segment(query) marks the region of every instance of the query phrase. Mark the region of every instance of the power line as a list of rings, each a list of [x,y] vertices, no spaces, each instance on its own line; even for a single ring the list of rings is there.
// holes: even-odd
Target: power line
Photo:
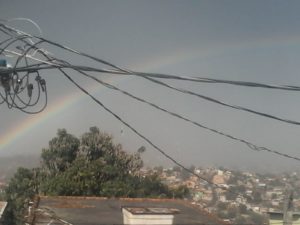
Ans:
[[[134,72],[126,69],[123,69],[110,63],[87,54],[76,51],[61,45],[39,37],[29,36],[25,33],[21,31],[22,36],[18,36],[14,41],[10,42],[8,46],[17,40],[23,42],[30,47],[21,53],[16,53],[18,57],[17,61],[12,71],[16,71],[18,62],[23,58],[37,59],[34,56],[26,54],[31,50],[38,52],[49,60],[44,60],[36,59],[41,63],[39,64],[30,66],[26,62],[27,69],[33,71],[33,69],[42,69],[39,67],[45,64],[49,66],[48,69],[52,67],[59,70],[70,81],[83,92],[90,97],[99,105],[118,120],[130,129],[137,135],[149,144],[163,155],[174,163],[190,173],[212,185],[217,188],[228,189],[218,185],[200,176],[184,166],[179,162],[169,155],[162,149],[156,145],[149,139],[138,131],[136,129],[107,107],[71,78],[62,68],[70,68],[82,73],[81,70],[98,71],[100,70],[88,67],[82,67],[74,66],[61,60],[54,58],[50,58],[46,53],[36,46],[41,43],[46,42],[74,53],[89,58],[113,68],[115,70],[106,70],[107,72],[125,75],[137,75],[151,80],[153,76],[156,78],[173,79],[186,80],[187,77],[169,75],[145,73]],[[279,155],[283,157],[294,159],[298,161],[300,160],[299,158],[266,148],[257,146],[245,140],[237,138],[233,136],[208,127],[173,112],[167,110],[143,99],[115,87],[108,83],[102,82],[103,85],[115,90],[120,91],[128,96],[140,101],[176,117],[182,119],[195,125],[215,133],[245,144],[255,151],[265,151]],[[203,81],[212,83],[212,81],[204,80],[207,78],[194,78],[190,77],[188,78],[198,82]],[[33,45],[25,41],[27,39],[31,40],[31,38],[37,38],[40,40]],[[255,86],[252,84],[243,82],[237,85],[250,86]],[[13,53],[13,51],[8,51],[5,46],[2,51]],[[90,75],[88,75],[91,79],[101,81]],[[182,88],[181,91],[185,92]],[[213,99],[209,98],[212,102]],[[106,72],[104,70],[100,72]],[[3,98],[7,100],[7,97]],[[203,97],[210,98],[205,96]]]
[[[198,97],[207,101],[208,101],[221,105],[234,109],[251,113],[261,116],[287,123],[295,125],[300,125],[300,122],[287,119],[284,119],[270,114],[264,113],[237,105],[233,105],[226,103],[214,98],[196,93],[182,88],[178,88],[169,84],[147,77],[143,77],[146,79],[150,81],[168,88],[182,93]]]
[[[179,92],[201,98],[202,99],[227,107],[238,110],[243,111],[261,116],[279,121],[295,125],[300,125],[300,122],[288,119],[286,119],[266,113],[261,112],[248,108],[237,105],[233,105],[214,98],[197,93],[181,88],[176,87],[161,81],[145,76],[143,78],[155,83],[171,89]],[[56,65],[45,67],[36,66],[36,67],[32,66],[31,68],[26,68],[26,67],[7,70],[5,72],[7,71],[12,72],[10,71],[18,72],[25,71],[40,70],[49,69],[66,68],[70,68],[75,70],[78,71],[78,70],[83,71],[89,71],[107,73],[114,73],[114,74],[118,73],[117,71],[101,69],[98,69],[89,67],[75,66],[71,65],[67,65],[63,64],[65,65]],[[1,68],[0,70],[0,75],[1,73]]]
[[[179,114],[172,112],[142,98],[136,96],[113,85],[98,79],[95,77],[78,70],[83,75],[92,79],[108,88],[115,90],[140,102],[144,103],[151,106],[152,107],[164,112],[170,115],[185,121],[186,122],[190,123],[198,127],[208,130],[212,132],[226,137],[231,139],[242,143],[247,145],[250,149],[257,151],[266,151],[282,156],[300,161],[300,158],[281,153],[281,152],[276,151],[263,147],[258,146],[243,139],[238,138],[220,131],[208,127],[204,125],[199,123]]]
[[[240,139],[222,132],[215,129],[210,128],[180,115],[169,111],[162,108],[154,104],[132,95],[130,93],[126,92],[116,89],[116,87],[106,84],[106,86],[119,91],[137,100],[148,104],[155,108],[163,111],[178,118],[182,119],[195,125],[199,127],[203,128],[212,132],[240,142],[245,144],[253,150],[260,151],[265,151],[269,152],[285,157],[298,160],[299,162],[300,158],[292,156],[276,151],[263,147],[258,146],[247,141],[242,139]],[[215,99],[182,89],[179,89],[172,86],[156,80],[145,77],[151,81],[175,90],[185,93],[194,95],[216,103],[225,105],[240,109],[236,106],[229,105],[225,103],[219,101]],[[75,67],[68,63],[64,61],[53,58],[50,59],[43,51],[41,53],[48,58],[48,61],[42,60],[37,60],[43,63],[49,64],[61,70],[62,67],[68,67],[73,69],[82,73],[75,65]],[[87,57],[91,57],[92,59],[105,64],[113,67],[120,70],[130,73],[130,71],[120,69],[120,68],[112,64],[88,55],[83,53],[78,52],[69,48],[56,43],[54,45],[67,50]],[[278,118],[274,116],[258,112],[248,109],[242,108],[244,109],[259,114],[273,118]],[[37,49],[36,45],[37,45],[43,42],[50,42],[44,39],[40,39],[33,47],[31,44],[31,48]],[[26,52],[20,55],[18,59],[21,57],[27,57],[26,53],[30,50],[27,50]],[[298,123],[294,121],[287,120],[285,121],[291,122]],[[28,45],[31,43],[24,42]],[[19,40],[24,41],[23,38]],[[92,76],[85,74],[87,76]],[[32,58],[34,57],[29,57]]]
[[[167,158],[177,165],[181,168],[194,175],[200,179],[206,182],[214,187],[222,189],[235,194],[238,196],[244,197],[251,198],[250,196],[240,194],[240,193],[232,191],[229,189],[223,186],[221,186],[212,182],[205,178],[197,174],[193,171],[189,169],[184,166],[179,162],[169,155],[163,150],[156,145],[146,137],[139,132],[133,127],[119,116],[108,108],[101,102],[92,95],[86,90],[83,88],[76,82],[61,68],[59,68],[59,70],[63,75],[83,92],[89,96],[90,97],[98,104],[126,126],[132,130],[132,131],[143,139]],[[118,91],[130,97],[154,107],[172,115],[190,122],[194,124],[199,124],[181,116],[177,114],[164,109],[152,103],[131,94],[130,93],[120,89],[106,82],[100,80],[94,77],[79,70],[75,70],[78,72],[84,75],[111,89],[117,90]],[[51,58],[51,60],[54,60],[65,63],[64,61],[59,59]],[[44,57],[46,57],[50,61],[50,57],[43,53]],[[203,128],[205,126],[199,125]],[[248,143],[249,146],[249,144],[253,145],[254,144]]]
[[[180,88],[175,87],[171,85],[145,76],[144,78],[153,82],[169,88],[182,93],[192,95],[203,99],[214,103],[238,110],[244,111],[272,119],[291,124],[296,125],[300,125],[300,122],[292,120],[282,118],[269,114],[261,112],[247,108],[237,105],[232,105],[213,98]],[[117,71],[102,69],[97,69],[89,67],[76,66],[70,65],[62,65],[55,63],[50,63],[44,62],[53,66],[44,67],[40,67],[41,64],[37,65],[34,68],[34,65],[29,68],[30,67],[24,67],[13,69],[0,70],[0,75],[1,73],[12,72],[12,71],[17,72],[32,71],[48,69],[67,68],[71,68],[76,70],[87,71],[91,71],[96,72],[120,74],[121,72],[118,73]],[[35,60],[39,59],[33,57],[27,56],[30,58]],[[8,52],[16,54],[19,54],[17,53],[12,51],[8,51]]]
[[[0,96],[2,100],[0,104],[6,103],[9,108],[15,108],[29,114],[34,114],[38,113],[42,111],[46,108],[47,104],[47,95],[46,80],[42,79],[38,71],[39,70],[31,71],[24,71],[26,75],[21,75],[16,72],[8,72],[7,69],[10,68],[6,65],[6,60],[4,60],[4,67],[1,68],[0,84],[4,87],[4,95],[0,91]],[[42,43],[42,41],[38,41],[37,43],[30,44],[27,49],[20,47],[21,52],[17,58],[14,66],[12,70],[16,69],[21,60],[24,59],[25,67],[29,67],[28,59],[24,56],[33,49],[37,48],[36,46]],[[0,50],[0,55],[4,53],[9,46],[15,44],[19,41],[23,41],[30,38],[26,35],[20,35],[15,37],[11,34],[0,29],[3,32],[9,35],[11,37],[0,43],[3,44],[7,44],[2,48]],[[25,108],[37,106],[42,92],[44,92],[45,96],[45,101],[43,105],[39,110],[29,111]],[[35,85],[28,80],[35,74]],[[34,87],[38,88],[37,89],[37,93],[34,101],[33,94]],[[27,100],[24,99],[24,93],[27,89]]]
[[[281,85],[267,84],[254,82],[227,80],[207,78],[208,77],[202,77],[182,76],[166,74],[158,73],[147,73],[134,71],[122,68],[109,62],[79,51],[63,45],[56,42],[51,41],[45,38],[32,35],[28,34],[24,32],[11,27],[0,23],[0,27],[1,26],[11,31],[18,33],[24,34],[31,38],[36,38],[50,44],[68,51],[73,53],[79,55],[86,57],[95,61],[111,67],[121,71],[125,75],[135,75],[145,77],[157,78],[166,79],[172,79],[189,81],[205,83],[226,84],[242,86],[251,87],[255,87],[272,89],[276,89],[292,91],[300,91],[300,86],[290,85]]]
[[[174,163],[175,164],[188,172],[194,175],[200,179],[206,181],[207,183],[219,188],[224,188],[202,177],[195,173],[191,170],[184,166],[179,162],[172,157],[159,147],[155,144],[152,141],[142,134],[127,122],[124,120],[122,118],[107,107],[100,101],[82,87],[69,76],[66,72],[61,69],[60,70],[67,79],[71,82],[79,89],[84,93],[87,95],[95,102],[99,105],[106,111],[131,130],[132,131],[138,136],[148,143],[151,146],[158,151],[164,156]]]

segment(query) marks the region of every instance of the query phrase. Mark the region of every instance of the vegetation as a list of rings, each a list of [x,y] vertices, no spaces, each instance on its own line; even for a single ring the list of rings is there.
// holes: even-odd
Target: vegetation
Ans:
[[[260,214],[255,212],[250,209],[247,209],[246,205],[240,204],[241,205],[236,205],[229,203],[219,202],[217,206],[217,210],[216,213],[220,218],[224,219],[228,219],[234,224],[265,224],[267,220],[266,216]]]
[[[10,182],[6,190],[6,199],[10,203],[5,216],[6,224],[22,224],[24,216],[24,211],[34,196],[38,194],[49,195],[95,196],[118,197],[172,197],[183,198],[189,194],[188,189],[184,186],[171,190],[161,182],[157,175],[147,176],[140,176],[140,170],[143,165],[141,154],[145,151],[145,147],[141,147],[136,153],[130,154],[122,150],[121,144],[114,144],[111,136],[102,132],[96,127],[92,127],[89,132],[83,134],[80,139],[70,134],[64,129],[58,130],[57,136],[52,139],[49,143],[49,147],[42,150],[40,167],[32,169],[19,168]]]

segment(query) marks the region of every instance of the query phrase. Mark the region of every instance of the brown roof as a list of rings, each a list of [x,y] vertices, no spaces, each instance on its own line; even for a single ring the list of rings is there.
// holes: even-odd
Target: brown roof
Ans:
[[[169,199],[153,199],[129,198],[111,199],[99,197],[40,197],[34,213],[35,218],[33,224],[36,225],[43,225],[51,222],[52,225],[61,224],[67,224],[67,222],[73,225],[86,225],[123,224],[122,206],[123,207],[168,208],[176,211],[174,218],[174,224],[225,224],[225,223],[209,213],[190,204],[186,201]]]

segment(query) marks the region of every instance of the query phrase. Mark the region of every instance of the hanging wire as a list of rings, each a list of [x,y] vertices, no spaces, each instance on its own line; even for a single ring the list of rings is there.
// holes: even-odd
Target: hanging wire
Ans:
[[[0,43],[0,57],[4,56],[3,62],[4,60],[3,66],[0,67],[0,86],[4,87],[0,91],[0,104],[6,103],[7,107],[17,109],[25,113],[32,114],[40,113],[42,111],[46,108],[48,100],[46,82],[41,76],[38,70],[25,71],[21,72],[15,70],[21,65],[26,68],[31,68],[27,55],[36,50],[38,45],[42,43],[42,41],[34,42],[31,37],[25,34],[17,34],[1,27],[0,30],[4,34],[10,36]],[[8,65],[5,55],[10,48],[14,49],[19,55],[15,58],[13,67]],[[44,103],[40,104],[41,94],[44,93]],[[28,110],[29,108],[33,108],[33,110]]]
[[[218,185],[200,176],[187,168],[155,144],[131,125],[96,98],[75,81],[71,77],[64,69],[71,69],[111,89],[118,91],[127,96],[144,103],[164,112],[204,129],[223,136],[235,141],[245,144],[252,150],[269,152],[283,157],[300,161],[299,157],[293,156],[264,147],[258,146],[250,142],[208,127],[179,114],[175,113],[114,86],[95,77],[86,72],[98,72],[124,76],[125,75],[142,77],[168,88],[187,94],[196,96],[215,103],[235,109],[245,111],[269,118],[278,120],[296,125],[300,124],[299,122],[280,118],[275,116],[255,111],[250,109],[228,104],[215,99],[179,88],[177,88],[156,79],[172,79],[205,83],[214,83],[235,85],[251,87],[268,88],[292,91],[300,91],[300,87],[288,85],[274,85],[239,81],[221,80],[206,78],[170,75],[166,74],[150,73],[137,72],[122,68],[108,62],[51,41],[41,37],[33,36],[3,24],[0,24],[0,31],[10,37],[0,43],[0,56],[5,54],[13,54],[16,58],[15,63],[13,68],[0,68],[1,83],[4,88],[4,93],[0,92],[1,100],[1,104],[6,103],[9,108],[15,108],[27,113],[37,113],[42,111],[47,105],[47,90],[45,80],[41,78],[39,71],[53,69],[59,70],[65,77],[106,111],[134,132],[134,133],[175,164],[202,180],[215,187],[230,191],[223,186]],[[47,44],[87,58],[109,67],[111,69],[102,69],[84,66],[78,66],[51,56],[48,51],[37,46],[43,44]],[[35,107],[39,100],[42,92],[45,92],[45,103],[41,109],[34,111],[27,111],[26,108],[31,107]],[[35,84],[37,88],[36,100],[32,101],[33,84],[30,82],[32,76],[35,76]],[[33,60],[39,62],[31,65],[28,60]],[[23,100],[26,94],[30,97],[27,101]],[[21,60],[25,62],[25,65],[20,65]],[[8,82],[2,79],[8,77]],[[41,56],[46,59],[38,57]]]

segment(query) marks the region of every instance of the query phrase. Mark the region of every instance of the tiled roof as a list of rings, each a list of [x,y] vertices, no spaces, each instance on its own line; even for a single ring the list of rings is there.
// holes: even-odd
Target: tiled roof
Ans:
[[[43,225],[52,221],[52,224],[63,224],[62,220],[74,225],[79,225],[86,224],[84,225],[116,224],[123,224],[122,207],[127,207],[166,208],[176,210],[176,212],[174,219],[174,224],[225,224],[225,223],[207,212],[199,209],[185,201],[168,199],[137,199],[129,198],[111,199],[96,197],[40,197],[39,202],[35,210],[35,219],[33,225]]]

